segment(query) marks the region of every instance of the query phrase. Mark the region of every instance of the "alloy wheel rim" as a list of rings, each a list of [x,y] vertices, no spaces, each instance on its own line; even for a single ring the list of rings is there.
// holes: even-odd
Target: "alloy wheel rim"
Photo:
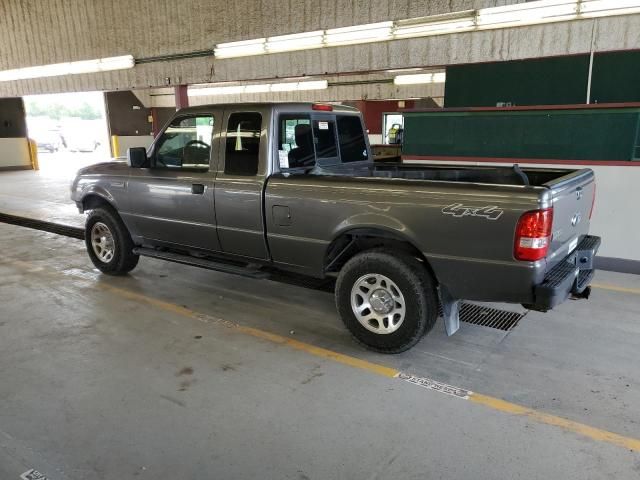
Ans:
[[[369,331],[378,334],[390,334],[398,330],[403,323],[406,315],[406,305],[404,297],[398,286],[389,278],[380,274],[367,274],[362,276],[355,281],[351,290],[351,305],[353,313],[360,324]]]
[[[101,222],[97,222],[92,226],[91,233],[91,243],[93,251],[99,260],[104,263],[109,263],[113,258],[115,254],[115,244],[113,235],[107,225]]]

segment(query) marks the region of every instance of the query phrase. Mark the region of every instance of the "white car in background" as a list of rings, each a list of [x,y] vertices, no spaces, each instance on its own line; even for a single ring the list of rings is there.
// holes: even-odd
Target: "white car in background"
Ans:
[[[100,144],[98,140],[89,136],[76,135],[70,136],[65,136],[65,142],[68,150],[72,152],[93,152],[97,149]]]

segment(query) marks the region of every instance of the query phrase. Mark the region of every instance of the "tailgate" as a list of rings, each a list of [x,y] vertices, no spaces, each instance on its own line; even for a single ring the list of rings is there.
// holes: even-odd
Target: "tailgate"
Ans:
[[[547,257],[548,268],[556,264],[574,250],[581,236],[589,233],[590,215],[595,193],[595,175],[591,169],[582,169],[549,182],[544,185],[551,189],[553,198],[553,219],[551,248]]]

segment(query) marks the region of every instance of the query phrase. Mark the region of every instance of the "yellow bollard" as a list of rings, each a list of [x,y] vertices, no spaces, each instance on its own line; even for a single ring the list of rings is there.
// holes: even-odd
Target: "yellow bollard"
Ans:
[[[111,136],[111,140],[112,154],[113,158],[116,158],[120,156],[120,150],[119,139],[118,135],[113,135]]]
[[[29,149],[30,158],[31,164],[33,170],[39,170],[38,153],[37,148],[37,144],[35,140],[28,138],[27,138]]]

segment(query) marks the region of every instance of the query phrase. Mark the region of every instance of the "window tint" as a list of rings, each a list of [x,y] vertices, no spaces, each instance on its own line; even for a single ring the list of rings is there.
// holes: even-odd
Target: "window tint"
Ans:
[[[280,168],[293,168],[311,166],[315,165],[315,156],[313,139],[310,116],[302,114],[280,115],[278,152],[279,154],[279,164]]]
[[[339,116],[337,119],[339,142],[341,159],[342,163],[368,160],[368,155],[361,121],[358,116]]]
[[[241,113],[234,113],[229,116],[226,138],[225,159],[225,174],[255,176],[258,171],[260,138],[261,130],[261,122],[262,118],[261,114],[253,112],[243,112]]]
[[[211,147],[211,143],[214,121],[213,116],[177,117],[165,131],[160,138],[155,149],[155,167],[160,168],[176,169],[183,168],[191,168],[207,170],[209,166]]]
[[[327,158],[333,158],[338,156],[336,144],[335,131],[335,122],[332,120],[314,120],[313,125],[316,155],[318,159]]]

